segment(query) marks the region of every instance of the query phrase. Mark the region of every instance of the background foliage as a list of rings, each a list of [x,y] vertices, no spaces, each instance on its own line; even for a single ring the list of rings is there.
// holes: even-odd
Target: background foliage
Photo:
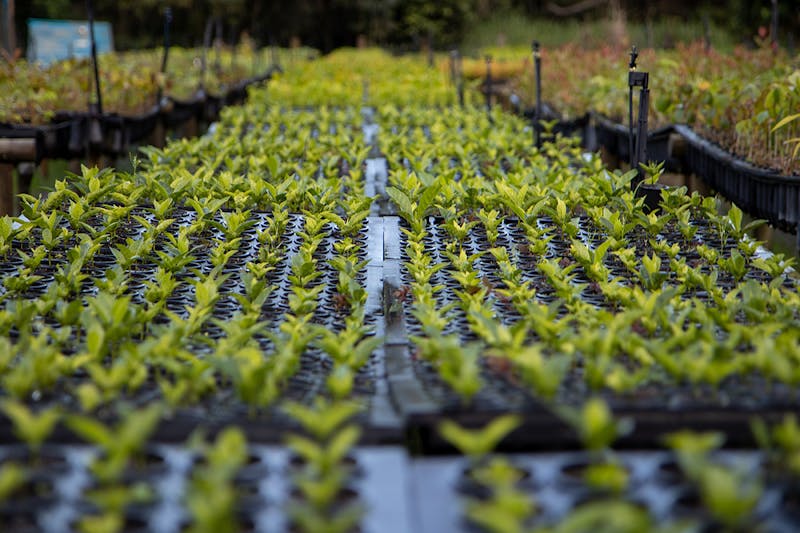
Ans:
[[[327,51],[340,46],[354,46],[360,38],[374,44],[400,49],[424,46],[430,34],[437,49],[466,44],[476,47],[504,40],[513,42],[522,38],[529,23],[535,23],[545,35],[544,41],[559,39],[551,24],[555,21],[589,29],[562,33],[562,38],[585,39],[594,33],[592,24],[607,19],[611,4],[618,4],[629,26],[629,33],[636,42],[652,39],[654,46],[670,46],[674,41],[700,37],[707,21],[715,36],[721,33],[720,42],[752,42],[760,26],[769,27],[771,2],[767,0],[752,2],[741,0],[710,1],[620,0],[587,2],[596,6],[569,17],[558,17],[553,14],[553,5],[561,6],[588,3],[574,0],[439,0],[435,2],[420,0],[278,0],[95,0],[98,19],[112,21],[117,49],[150,47],[160,44],[162,28],[161,13],[168,4],[174,9],[173,38],[176,45],[200,46],[206,21],[211,16],[221,16],[224,21],[224,39],[229,42],[238,39],[245,32],[261,44],[272,42],[287,46],[292,40]],[[17,0],[16,5],[16,29],[18,45],[23,48],[27,39],[25,22],[30,17],[86,19],[85,2],[81,0]],[[792,35],[800,33],[800,14],[794,1],[780,0],[780,41],[785,46],[791,46]]]

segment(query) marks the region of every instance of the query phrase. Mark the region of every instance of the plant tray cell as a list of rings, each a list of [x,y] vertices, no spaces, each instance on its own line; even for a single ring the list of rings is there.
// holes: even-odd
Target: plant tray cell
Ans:
[[[712,517],[694,486],[683,474],[674,456],[666,452],[631,451],[616,454],[615,459],[627,473],[628,487],[618,496],[593,487],[583,479],[591,458],[583,452],[516,454],[505,456],[523,474],[517,486],[535,506],[528,525],[532,527],[556,525],[585,506],[595,504],[604,505],[621,500],[647,512],[654,522],[661,525],[677,521],[686,521],[717,531],[722,525]],[[441,531],[478,531],[477,526],[469,521],[465,512],[466,500],[481,501],[491,496],[470,476],[471,466],[467,459],[450,457],[416,458],[411,465],[411,492],[421,531],[431,533]],[[791,489],[782,482],[766,473],[759,452],[718,452],[713,460],[750,476],[767,475],[767,480],[760,499],[754,506],[752,516],[742,521],[754,529],[775,532],[790,532],[800,527],[799,517],[790,511],[783,502]]]
[[[271,213],[252,212],[240,246],[224,265],[220,273],[228,278],[221,284],[209,318],[197,334],[188,339],[184,347],[201,360],[214,354],[211,345],[226,336],[225,323],[235,318],[243,310],[239,299],[245,292],[244,276],[248,273],[246,264],[259,258],[260,246],[256,232],[268,229]],[[233,391],[231,383],[226,382],[213,394],[179,409],[171,423],[162,424],[162,430],[178,438],[185,438],[195,426],[206,425],[217,427],[236,422],[259,429],[253,433],[270,442],[279,439],[288,422],[279,410],[248,407]],[[343,329],[349,310],[338,295],[339,274],[330,262],[337,255],[334,246],[342,237],[334,224],[326,224],[321,241],[314,252],[317,276],[310,285],[320,289],[310,323],[334,332]],[[264,279],[272,289],[262,307],[260,320],[267,324],[266,331],[276,334],[290,309],[292,258],[299,253],[305,221],[302,214],[291,214],[278,243],[282,251],[274,268]],[[198,251],[192,260],[173,274],[179,285],[165,300],[165,310],[184,321],[195,301],[197,273],[210,274],[213,268],[210,256],[201,252],[226,239],[220,230],[191,234],[190,249]],[[360,249],[358,256],[363,259],[371,253],[372,265],[358,274],[357,281],[370,294],[363,324],[378,333],[382,330],[382,309],[378,301],[382,283],[379,240],[373,234],[377,229],[382,239],[382,227],[378,218],[366,221],[362,231],[350,238]],[[281,398],[309,402],[325,392],[327,379],[334,362],[316,346],[309,345],[301,356],[299,367],[283,386]],[[110,268],[119,265],[113,252],[120,246],[140,238],[145,229],[135,217],[152,224],[155,218],[148,208],[136,207],[128,219],[103,243],[83,271],[97,280],[105,279]],[[153,252],[126,267],[129,278],[123,296],[129,297],[134,305],[146,306],[145,292],[153,285],[159,265],[156,253],[165,251],[169,242],[164,234],[155,240]],[[41,278],[20,292],[25,298],[40,298],[45,295],[55,275],[68,264],[67,251],[77,243],[70,241],[57,244],[32,272]],[[369,406],[374,401],[387,406],[384,389],[378,385],[380,368],[380,350],[354,376],[354,397],[368,408],[363,420],[369,425]],[[76,403],[75,394],[81,385],[91,381],[85,372],[76,372],[42,397],[43,404]],[[148,377],[137,389],[121,393],[120,398],[139,405],[161,397],[161,386],[156,378],[157,370],[146,362]],[[15,278],[24,266],[17,251],[37,247],[39,233],[34,233],[34,242],[14,242],[0,273],[0,290],[6,292],[5,280]],[[195,212],[178,206],[170,215],[175,221],[167,231],[175,237],[196,219]],[[68,326],[73,333],[61,346],[62,353],[79,353],[86,334],[75,326]],[[266,358],[275,349],[272,339],[262,331],[254,337]],[[99,293],[96,284],[89,278],[82,283],[81,294],[84,304]],[[167,314],[161,313],[145,328],[152,332],[172,321]],[[41,320],[52,327],[62,327],[54,316],[41,316]],[[391,423],[399,430],[399,421],[390,416]],[[63,220],[60,227],[69,227],[69,221]],[[10,435],[7,426],[1,434]],[[13,329],[8,338],[16,338]]]
[[[626,444],[646,443],[653,446],[663,432],[685,426],[702,428],[711,421],[726,432],[748,434],[749,419],[757,415],[775,417],[800,406],[800,391],[795,387],[774,383],[757,375],[724,378],[718,385],[694,385],[667,379],[653,380],[625,393],[608,390],[594,391],[588,387],[581,366],[574,366],[567,373],[553,400],[556,404],[578,406],[591,397],[600,394],[617,414],[630,416],[639,423],[637,433]],[[527,414],[534,426],[540,423],[544,427],[559,426],[556,418],[503,360],[484,357],[480,360],[482,387],[468,402],[454,392],[431,363],[418,356],[413,343],[398,347],[398,358],[407,360],[417,391],[422,391],[427,400],[421,405],[414,396],[405,406],[401,392],[397,399],[400,410],[411,416],[410,427],[432,427],[443,417],[472,417],[482,414],[485,422],[501,412],[513,411]],[[494,246],[505,248],[523,274],[522,278],[536,288],[536,300],[545,305],[559,300],[547,277],[535,267],[542,258],[573,264],[569,238],[559,233],[549,217],[540,217],[536,223],[541,228],[551,228],[551,238],[542,257],[529,253],[525,233],[512,216],[499,223],[497,242],[490,243],[481,224],[471,229],[461,243],[467,255],[482,254],[471,264],[484,285],[490,288],[488,297],[497,321],[510,327],[522,318],[514,305],[495,291],[504,287],[498,265],[488,250]],[[457,292],[464,289],[451,277],[452,271],[444,252],[450,240],[442,218],[428,217],[424,243],[426,252],[433,260],[432,269],[445,262],[446,268],[434,271],[429,284],[441,287],[435,295],[438,306],[460,302]],[[717,250],[723,256],[729,256],[733,247],[730,242],[721,242],[711,228],[698,221],[693,246],[683,248],[679,254],[691,261],[699,257],[693,247],[701,243]],[[443,335],[457,335],[461,345],[481,340],[474,331],[465,312],[457,305],[448,313]],[[581,299],[593,307],[613,313],[617,307],[600,292],[593,292],[591,281],[578,264],[571,283],[584,285]],[[424,335],[422,327],[412,313],[413,301],[405,300],[398,321],[398,343],[405,343],[408,337]],[[607,238],[603,230],[595,226],[586,215],[576,217],[579,237],[590,249]],[[621,284],[638,284],[637,276],[608,255],[604,262]],[[633,233],[628,239],[636,245],[638,257],[656,254],[645,236]],[[570,441],[539,432],[527,436],[526,444],[534,446]],[[676,229],[666,226],[659,236],[672,244],[685,242]],[[396,286],[409,287],[413,281],[403,264],[398,275]],[[400,264],[407,262],[405,235],[386,236],[400,243]],[[728,291],[737,285],[721,271],[718,283]],[[693,291],[682,296],[711,303],[709,295]],[[751,271],[745,276],[768,282],[770,277]],[[562,302],[557,317],[567,316],[567,310]],[[783,282],[791,291],[795,281],[787,277]],[[675,272],[665,271],[667,285]],[[528,340],[537,340],[531,329]],[[669,263],[669,257],[663,256],[664,265]]]
[[[40,469],[39,477],[22,485],[0,504],[0,517],[5,531],[35,531],[43,533],[64,533],[75,530],[81,520],[99,514],[91,493],[103,490],[89,468],[99,451],[87,446],[60,445],[45,448],[46,457],[59,458],[65,467],[57,469]],[[192,523],[191,511],[187,504],[194,477],[200,475],[205,465],[198,454],[183,446],[167,444],[151,444],[147,455],[126,468],[117,487],[144,488],[147,496],[144,500],[129,503],[123,512],[126,531],[169,533],[182,531]],[[410,522],[412,518],[406,494],[406,454],[401,448],[361,446],[353,449],[350,455],[352,474],[342,495],[333,503],[336,511],[355,504],[363,509],[359,530],[368,533],[403,533],[411,530]],[[237,527],[258,532],[291,531],[293,526],[290,509],[303,503],[301,494],[293,488],[292,478],[301,473],[303,466],[296,464],[288,449],[278,446],[251,445],[246,465],[239,468],[232,481],[235,497],[233,513]],[[29,457],[19,460],[16,449],[0,445],[0,466],[13,458],[20,464],[36,464],[37,459]]]

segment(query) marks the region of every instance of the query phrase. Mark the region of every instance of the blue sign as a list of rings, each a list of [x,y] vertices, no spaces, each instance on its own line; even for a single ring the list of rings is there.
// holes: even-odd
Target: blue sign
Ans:
[[[28,37],[27,60],[39,62],[46,65],[56,61],[74,57],[81,58],[91,56],[91,45],[88,21],[78,21],[39,19],[28,19]],[[95,21],[94,26],[95,37],[98,54],[114,51],[111,23]]]

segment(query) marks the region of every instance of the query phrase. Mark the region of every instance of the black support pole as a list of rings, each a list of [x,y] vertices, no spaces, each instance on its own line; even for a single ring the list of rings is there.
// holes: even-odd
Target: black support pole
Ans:
[[[428,67],[433,68],[434,66],[433,33],[430,29],[427,34],[427,40],[428,48],[427,52],[428,58]]]
[[[457,63],[457,59],[458,53],[457,49],[453,49],[450,53],[450,72],[453,88],[456,94],[456,99],[458,99],[458,84]]]
[[[207,56],[212,36],[214,20],[211,16],[207,21],[204,33],[203,45],[203,49],[201,57],[201,66],[200,89],[205,89],[205,78],[208,60]]]
[[[161,73],[163,76],[166,72],[170,45],[170,26],[172,19],[172,12],[171,7],[165,7],[164,20],[163,53],[161,65]],[[159,85],[156,104],[160,103],[163,96],[163,86]]]
[[[779,41],[778,40],[778,0],[771,0],[772,7],[771,18],[771,37],[773,49],[777,50]]]
[[[457,84],[456,71],[456,60],[457,50],[453,49],[455,50],[451,50],[449,58],[450,75],[454,88]]]
[[[646,163],[647,134],[649,102],[649,73],[636,71],[636,61],[638,54],[635,45],[630,53],[629,74],[628,80],[629,86],[629,157],[631,169],[637,171],[636,178],[632,181],[632,185],[638,185],[642,181],[640,163]],[[635,86],[640,88],[638,107],[638,122],[634,133],[633,110],[633,95]]]
[[[541,55],[539,42],[534,40],[532,44],[535,76],[535,103],[534,122],[533,126],[535,145],[539,149],[541,146],[541,123],[540,123],[542,115],[541,110],[542,105],[541,90]]]
[[[709,52],[712,44],[711,39],[711,30],[710,21],[708,13],[704,13],[702,19],[703,26],[704,30],[704,47],[706,52]]]
[[[87,0],[86,2],[89,28],[91,52],[93,65],[95,85],[96,95],[96,107],[97,113],[103,115],[102,97],[97,56],[97,51],[94,27],[94,16],[92,0]]]
[[[636,46],[634,45],[630,53],[629,72],[629,99],[628,103],[629,119],[629,161],[633,169],[634,151],[634,134],[633,107],[633,87],[634,89],[633,76],[636,71],[636,63],[638,56],[638,52]]]
[[[463,65],[460,53],[456,49],[456,61],[457,85],[458,97],[460,105],[463,109],[465,105],[464,90]]]
[[[640,92],[637,135],[636,141],[636,158],[635,162],[638,169],[640,163],[647,163],[647,152],[648,120],[649,100],[648,73],[640,73],[643,74],[642,88]]]
[[[223,35],[223,26],[221,17],[217,17],[216,22],[216,27],[214,47],[215,51],[215,71],[218,77],[219,77],[222,68],[221,65],[221,50]]]
[[[486,87],[486,106],[487,114],[491,122],[492,119],[491,116],[491,111],[492,105],[491,101],[492,97],[492,82],[491,65],[492,59],[491,55],[485,55],[486,69],[486,78],[485,83]]]

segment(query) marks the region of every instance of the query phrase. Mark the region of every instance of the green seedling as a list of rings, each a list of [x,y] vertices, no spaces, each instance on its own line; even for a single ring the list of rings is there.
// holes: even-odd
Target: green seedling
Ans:
[[[411,339],[418,347],[420,357],[430,361],[436,366],[442,379],[459,394],[462,399],[467,403],[482,387],[480,360],[482,346],[477,343],[462,345],[457,335],[441,335],[437,334],[431,337],[412,337]]]
[[[123,414],[119,423],[114,427],[106,426],[94,418],[86,416],[72,415],[66,418],[67,426],[76,434],[87,442],[97,446],[103,454],[96,458],[91,469],[100,480],[107,482],[118,480],[130,457],[140,452],[160,421],[163,410],[160,404],[151,404],[150,406],[137,410],[132,410]]]
[[[589,400],[579,409],[562,406],[555,406],[556,413],[560,415],[575,431],[586,449],[592,452],[601,452],[608,449],[617,438],[630,432],[633,428],[632,422],[627,419],[615,420],[611,411],[603,400],[595,397]]]
[[[122,513],[118,511],[108,511],[101,514],[86,516],[80,519],[78,526],[81,533],[116,533],[123,530],[124,518]]]
[[[517,415],[504,415],[494,419],[481,429],[467,429],[452,421],[446,420],[439,425],[438,430],[441,436],[475,463],[492,452],[505,437],[519,427],[522,421]]]
[[[542,533],[581,533],[590,532],[619,533],[660,532],[687,533],[693,529],[680,524],[671,524],[663,525],[655,523],[646,510],[636,504],[620,500],[600,500],[582,504],[575,508],[558,524],[552,527],[541,529]]]
[[[360,504],[350,504],[332,515],[327,514],[321,514],[310,510],[305,506],[296,505],[290,506],[288,512],[293,522],[299,529],[305,533],[347,533],[354,530],[358,525],[365,513],[365,509]]]
[[[22,487],[28,478],[28,473],[22,465],[9,461],[0,465],[0,502],[6,502],[16,491]]]
[[[317,441],[298,435],[287,435],[286,440],[287,446],[297,455],[306,461],[308,471],[317,476],[324,476],[336,470],[351,449],[358,441],[361,435],[361,431],[358,426],[349,425],[329,435],[325,441]]]
[[[323,511],[329,508],[344,486],[347,476],[347,472],[343,470],[333,470],[321,476],[310,475],[306,472],[294,477],[293,481],[300,491],[307,502],[317,510]]]
[[[751,423],[751,429],[761,449],[768,453],[777,468],[782,471],[786,467],[792,475],[796,476],[800,474],[800,427],[794,414],[786,414],[780,424],[775,425],[770,429],[765,421],[757,417]]]
[[[494,533],[521,533],[525,531],[524,522],[535,512],[535,504],[527,494],[511,490],[497,490],[489,501],[473,500],[469,501],[466,508],[466,515],[472,523],[476,524],[486,531]]]
[[[629,480],[629,475],[627,469],[622,465],[612,462],[604,462],[589,465],[584,474],[584,480],[589,487],[602,492],[607,492],[615,494],[622,494],[628,488]]]
[[[355,403],[347,401],[328,402],[322,398],[317,398],[312,408],[299,403],[289,402],[282,407],[289,415],[300,424],[302,428],[317,440],[324,441],[349,420],[362,410],[361,406]]]
[[[15,400],[4,400],[0,407],[13,424],[14,434],[26,443],[32,453],[37,455],[42,445],[51,433],[61,418],[61,413],[59,407],[52,407],[35,413],[22,403]]]
[[[518,370],[523,380],[532,386],[537,394],[545,399],[550,400],[555,396],[572,361],[570,355],[556,354],[548,356],[542,353],[541,347],[537,344],[530,344],[511,356],[514,367]]]

